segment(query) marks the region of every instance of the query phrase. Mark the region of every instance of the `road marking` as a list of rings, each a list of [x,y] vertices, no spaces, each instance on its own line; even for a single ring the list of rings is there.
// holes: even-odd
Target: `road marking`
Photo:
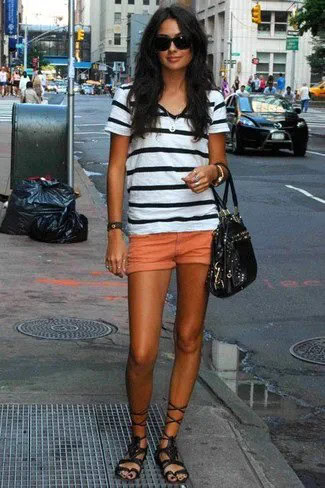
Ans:
[[[300,192],[306,196],[307,196],[321,203],[324,203],[325,205],[325,200],[322,199],[318,197],[316,197],[310,193],[305,190],[289,185],[284,185],[288,188],[293,189]]]
[[[323,153],[321,153],[313,151],[308,151],[308,150],[305,152],[317,155],[325,156],[325,154]]]

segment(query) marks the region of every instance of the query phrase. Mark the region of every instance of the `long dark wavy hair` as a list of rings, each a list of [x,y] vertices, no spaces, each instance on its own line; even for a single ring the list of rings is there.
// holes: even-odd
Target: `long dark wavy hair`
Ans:
[[[132,129],[133,135],[143,137],[145,133],[156,127],[158,102],[162,95],[164,85],[161,70],[161,64],[154,46],[154,40],[162,23],[168,19],[175,19],[179,26],[181,33],[191,39],[192,60],[187,68],[186,76],[188,107],[187,114],[194,135],[194,139],[198,140],[206,134],[209,122],[207,90],[216,89],[213,75],[207,64],[207,38],[194,13],[190,10],[178,5],[173,5],[165,8],[159,8],[151,18],[143,34],[137,57],[134,81],[128,97],[128,102],[132,110]]]

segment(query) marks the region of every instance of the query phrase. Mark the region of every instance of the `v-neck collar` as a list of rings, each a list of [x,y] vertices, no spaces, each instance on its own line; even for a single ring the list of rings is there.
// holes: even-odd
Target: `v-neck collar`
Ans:
[[[184,115],[187,111],[188,110],[188,106],[185,107],[182,112],[176,115],[173,114],[168,111],[165,107],[158,103],[158,107],[164,111],[164,113],[174,119],[174,120]]]

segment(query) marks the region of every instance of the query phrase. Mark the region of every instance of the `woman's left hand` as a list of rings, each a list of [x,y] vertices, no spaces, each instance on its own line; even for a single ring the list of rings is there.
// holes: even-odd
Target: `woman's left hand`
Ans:
[[[211,165],[200,166],[191,171],[187,176],[182,179],[192,191],[196,193],[200,193],[206,190],[210,187],[212,183],[218,176],[218,169],[215,165],[209,164]]]

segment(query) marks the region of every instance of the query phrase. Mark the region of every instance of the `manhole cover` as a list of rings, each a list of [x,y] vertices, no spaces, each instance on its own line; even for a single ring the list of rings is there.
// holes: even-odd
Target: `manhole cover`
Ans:
[[[298,342],[290,348],[290,353],[297,358],[305,361],[317,364],[325,365],[325,337],[317,337]]]
[[[73,340],[92,339],[102,337],[110,334],[116,331],[116,327],[110,324],[98,321],[74,318],[58,317],[59,318],[40,319],[25,321],[16,326],[18,331],[24,334],[35,337],[47,339],[66,340]]]

